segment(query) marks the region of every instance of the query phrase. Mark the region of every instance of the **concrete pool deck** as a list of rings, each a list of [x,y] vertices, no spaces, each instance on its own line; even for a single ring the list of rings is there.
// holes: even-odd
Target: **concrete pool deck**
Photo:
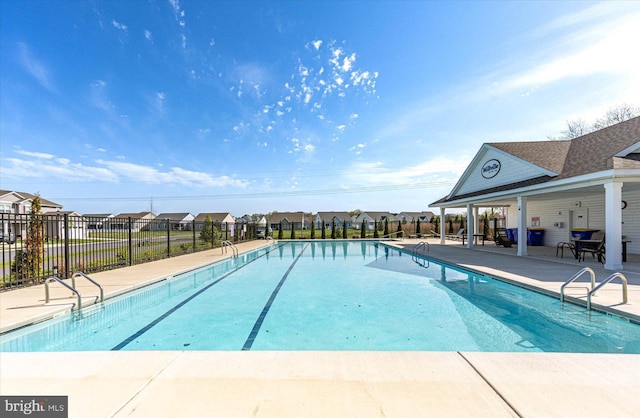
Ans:
[[[640,400],[634,391],[640,371],[640,355],[544,353],[408,352],[319,352],[281,351],[213,352],[191,351],[117,352],[0,353],[0,395],[69,396],[69,417],[134,416],[138,417],[211,416],[237,417],[252,416],[272,417],[295,416],[403,417],[420,416],[489,416],[564,417],[637,416]],[[593,268],[599,282],[610,274],[595,262],[578,263],[570,259],[552,259],[548,247],[530,247],[530,257],[515,257],[515,252],[489,245],[467,249],[451,241],[441,247],[436,240],[430,240],[429,256],[557,293],[561,283],[584,266]],[[217,249],[92,275],[105,287],[105,296],[113,296],[177,273],[222,259],[221,249]],[[52,303],[44,305],[44,288],[39,286],[0,293],[0,329],[8,329],[69,310],[76,300],[52,285]],[[600,292],[593,302],[604,309],[615,309],[640,316],[640,263],[630,262],[624,272],[629,282],[629,303],[622,305],[620,284],[612,283]],[[86,282],[81,292],[89,304],[98,292]],[[241,253],[268,244],[263,240],[238,245]],[[421,240],[403,240],[392,243],[409,251]],[[584,298],[584,290],[570,289],[576,299]]]

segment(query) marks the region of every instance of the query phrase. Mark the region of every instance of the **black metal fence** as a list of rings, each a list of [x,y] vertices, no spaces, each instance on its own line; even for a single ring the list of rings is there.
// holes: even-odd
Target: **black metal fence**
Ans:
[[[95,218],[65,214],[22,215],[1,213],[0,223],[2,246],[2,278],[0,290],[40,283],[52,275],[67,279],[76,271],[91,273],[144,263],[178,255],[219,247],[223,241],[240,242],[257,238],[257,225],[253,223],[232,223],[184,221],[167,219],[121,218]]]

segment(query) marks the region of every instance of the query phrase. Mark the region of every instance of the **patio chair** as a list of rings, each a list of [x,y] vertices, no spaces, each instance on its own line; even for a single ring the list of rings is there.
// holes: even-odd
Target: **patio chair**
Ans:
[[[501,245],[506,248],[508,247],[512,247],[513,243],[513,241],[509,239],[504,229],[497,229],[496,232],[495,240],[496,246],[501,246]]]
[[[591,254],[594,259],[597,255],[598,262],[605,264],[605,239],[601,239],[603,240],[594,247],[586,246],[583,243],[580,248],[580,252],[578,258],[579,261],[584,261],[586,254]]]
[[[564,254],[564,249],[567,248],[571,251],[572,255],[577,259],[578,255],[576,251],[576,247],[573,243],[569,242],[558,242],[556,248],[556,256],[557,258],[559,253],[561,258],[563,258]]]
[[[458,230],[458,232],[454,235],[446,235],[446,238],[449,239],[457,239],[455,240],[463,239],[465,230],[466,229],[462,228]]]

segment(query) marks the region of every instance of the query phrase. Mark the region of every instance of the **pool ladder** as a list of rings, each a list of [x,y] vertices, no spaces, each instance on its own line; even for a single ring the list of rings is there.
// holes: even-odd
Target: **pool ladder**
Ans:
[[[414,247],[413,252],[414,256],[415,255],[417,254],[419,250],[426,248],[427,250],[427,254],[430,250],[429,243],[424,241],[421,241]]]
[[[231,248],[232,252],[232,257],[237,259],[238,255],[238,250],[236,246],[230,241],[226,240],[222,242],[221,250],[222,248],[222,254],[226,254],[228,250],[228,248]]]
[[[61,284],[75,294],[77,298],[77,304],[71,310],[80,310],[82,307],[81,295],[76,288],[75,277],[83,277],[93,284],[99,288],[100,292],[99,301],[102,302],[104,301],[104,292],[102,286],[87,275],[82,272],[78,271],[73,274],[71,278],[72,282],[72,285],[67,284],[60,278],[54,275],[49,277],[45,281],[45,303],[50,303],[50,298],[49,283],[53,282],[57,282]]]
[[[627,279],[623,274],[618,272],[614,273],[605,279],[599,284],[596,287],[595,280],[595,274],[593,270],[587,267],[582,269],[568,280],[561,285],[560,292],[560,301],[564,303],[564,289],[567,288],[569,284],[573,282],[586,273],[590,273],[591,287],[584,286],[587,292],[587,310],[591,310],[592,306],[591,299],[594,294],[604,286],[613,280],[619,278],[622,284],[622,296],[623,300],[622,302],[626,304],[628,301]],[[572,287],[583,287],[583,286],[571,286]]]
[[[428,268],[430,265],[429,260],[428,260],[424,258],[418,257],[418,254],[419,250],[423,250],[425,247],[427,250],[427,254],[430,250],[428,242],[421,241],[414,247],[412,255],[412,260],[416,263],[422,267]]]

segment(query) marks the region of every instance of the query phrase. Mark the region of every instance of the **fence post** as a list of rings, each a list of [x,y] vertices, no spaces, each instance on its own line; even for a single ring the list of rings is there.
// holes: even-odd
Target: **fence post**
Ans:
[[[133,266],[133,254],[132,235],[132,225],[131,227],[132,218],[128,216],[128,239],[129,259],[129,266]]]
[[[193,250],[194,254],[197,250],[196,247],[196,238],[195,223],[195,219],[193,219],[192,222],[192,234]]]
[[[63,217],[64,229],[64,238],[65,242],[64,247],[65,271],[65,279],[70,277],[69,271],[70,273],[70,257],[69,234],[69,216],[66,212]]]
[[[170,250],[171,252],[171,245],[170,240],[171,236],[170,231],[171,230],[170,226],[170,222],[169,218],[166,219],[167,231],[167,257],[170,257],[171,255]]]

